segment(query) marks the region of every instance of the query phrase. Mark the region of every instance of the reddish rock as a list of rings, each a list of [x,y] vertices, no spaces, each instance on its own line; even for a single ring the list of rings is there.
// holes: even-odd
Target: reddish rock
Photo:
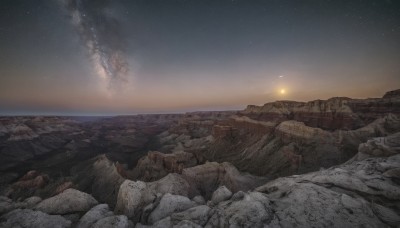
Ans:
[[[134,169],[129,175],[130,179],[148,181],[152,181],[157,180],[165,176],[169,173],[182,173],[183,168],[191,167],[197,165],[199,162],[195,155],[191,153],[183,152],[175,152],[171,154],[166,154],[155,151],[150,151],[152,152],[148,152],[147,156],[143,157],[139,160],[137,165]]]
[[[307,102],[279,101],[267,103],[262,106],[249,105],[244,111],[240,112],[241,115],[247,116],[255,120],[282,122],[288,120],[294,120],[305,123],[307,126],[321,128],[327,130],[335,130],[339,129],[346,130],[351,130],[359,128],[366,125],[383,116],[389,113],[400,114],[400,101],[399,90],[389,92],[382,98],[357,99],[353,99],[345,97],[336,97],[325,100],[318,100]]]
[[[238,129],[228,125],[222,126],[224,125],[214,125],[212,130],[212,134],[214,138],[219,139],[231,139],[235,138],[238,134]]]
[[[39,172],[35,170],[30,170],[32,171],[28,171],[24,176],[19,179],[19,181],[31,180],[32,179],[39,175]]]
[[[49,177],[48,176],[44,174],[40,174],[38,171],[34,170],[27,172],[27,174],[26,174],[16,182],[13,184],[13,188],[31,188],[35,189],[42,188],[48,183],[49,179]]]
[[[57,187],[54,193],[54,195],[58,195],[59,194],[65,190],[70,188],[73,187],[73,183],[70,181],[68,181],[63,183]]]

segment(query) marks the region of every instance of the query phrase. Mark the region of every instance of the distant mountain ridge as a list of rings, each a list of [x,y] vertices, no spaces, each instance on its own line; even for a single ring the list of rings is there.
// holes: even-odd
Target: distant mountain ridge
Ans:
[[[388,113],[400,114],[400,88],[399,90],[389,91],[381,98],[353,99],[346,97],[334,97],[327,100],[316,100],[307,102],[285,101],[278,101],[267,103],[262,106],[250,105],[240,113],[253,119],[262,120],[274,121],[293,120],[302,122],[309,126],[321,128],[327,130],[337,130],[335,129],[351,130],[362,127],[383,116]]]

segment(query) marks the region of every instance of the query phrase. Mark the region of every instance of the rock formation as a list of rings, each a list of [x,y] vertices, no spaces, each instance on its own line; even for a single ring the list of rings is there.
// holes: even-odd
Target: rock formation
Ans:
[[[207,159],[220,162],[227,161],[236,166],[239,170],[249,172],[256,175],[265,175],[270,178],[274,178],[280,176],[303,173],[317,170],[321,167],[325,168],[343,163],[352,157],[357,153],[358,145],[371,137],[384,136],[395,132],[400,131],[400,119],[398,115],[388,114],[387,116],[380,118],[369,124],[359,129],[347,131],[344,130],[328,131],[318,128],[313,128],[295,120],[284,121],[278,124],[267,122],[258,121],[257,128],[251,121],[248,128],[244,127],[244,123],[243,119],[238,123],[237,118],[233,118],[228,122],[224,122],[228,126],[232,126],[240,130],[236,137],[221,137],[221,135],[215,135],[212,141],[207,145],[208,149],[201,149],[197,150]]]
[[[194,154],[181,151],[168,154],[152,151],[138,161],[137,165],[129,175],[129,178],[134,180],[139,179],[145,181],[152,181],[157,180],[165,176],[169,173],[182,173],[183,168],[192,167],[200,163]]]
[[[66,228],[71,226],[71,221],[68,220],[59,215],[49,215],[45,213],[39,211],[35,211],[28,209],[17,209],[1,217],[1,220],[4,220],[4,222],[0,222],[0,226],[6,228],[18,227],[47,228]]]
[[[266,193],[270,200],[274,202],[276,216],[271,223],[276,224],[282,227],[303,226],[315,226],[348,227],[362,225],[372,227],[376,227],[395,226],[400,224],[399,208],[396,206],[400,199],[398,176],[387,175],[400,167],[400,153],[390,157],[384,158],[369,158],[364,160],[349,162],[348,164],[313,173],[292,177],[280,178],[256,189],[259,192]],[[324,208],[324,211],[319,210],[318,208]]]
[[[80,212],[87,211],[95,205],[99,203],[91,195],[87,194],[74,189],[68,189],[63,192],[53,197],[44,200],[39,203],[35,208],[36,209],[44,212],[50,214],[70,214],[76,212]]]
[[[385,94],[383,98],[357,99],[352,99],[344,97],[337,97],[326,100],[318,100],[307,102],[278,101],[259,106],[249,105],[241,114],[256,120],[264,120],[280,122],[287,120],[294,120],[305,123],[307,126],[321,128],[327,130],[353,130],[368,124],[377,119],[389,113],[400,114],[400,97],[398,91],[392,91]]]

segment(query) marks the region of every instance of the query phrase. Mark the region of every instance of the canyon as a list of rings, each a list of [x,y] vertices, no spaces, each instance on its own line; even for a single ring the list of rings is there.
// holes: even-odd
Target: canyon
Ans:
[[[400,223],[400,90],[388,91],[382,98],[353,99],[342,97],[307,102],[281,101],[267,103],[261,106],[249,105],[243,110],[225,111],[193,112],[180,114],[158,114],[100,117],[15,116],[0,117],[0,227],[398,227]]]

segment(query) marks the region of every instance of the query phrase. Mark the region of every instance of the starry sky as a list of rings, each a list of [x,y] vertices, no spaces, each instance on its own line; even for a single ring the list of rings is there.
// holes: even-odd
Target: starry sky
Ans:
[[[0,7],[0,115],[23,114],[106,115],[122,114],[179,112],[201,110],[223,110],[242,109],[248,104],[260,104],[277,100],[294,100],[303,101],[341,96],[359,98],[380,97],[387,91],[400,88],[400,1],[390,0],[180,0],[1,0]]]

